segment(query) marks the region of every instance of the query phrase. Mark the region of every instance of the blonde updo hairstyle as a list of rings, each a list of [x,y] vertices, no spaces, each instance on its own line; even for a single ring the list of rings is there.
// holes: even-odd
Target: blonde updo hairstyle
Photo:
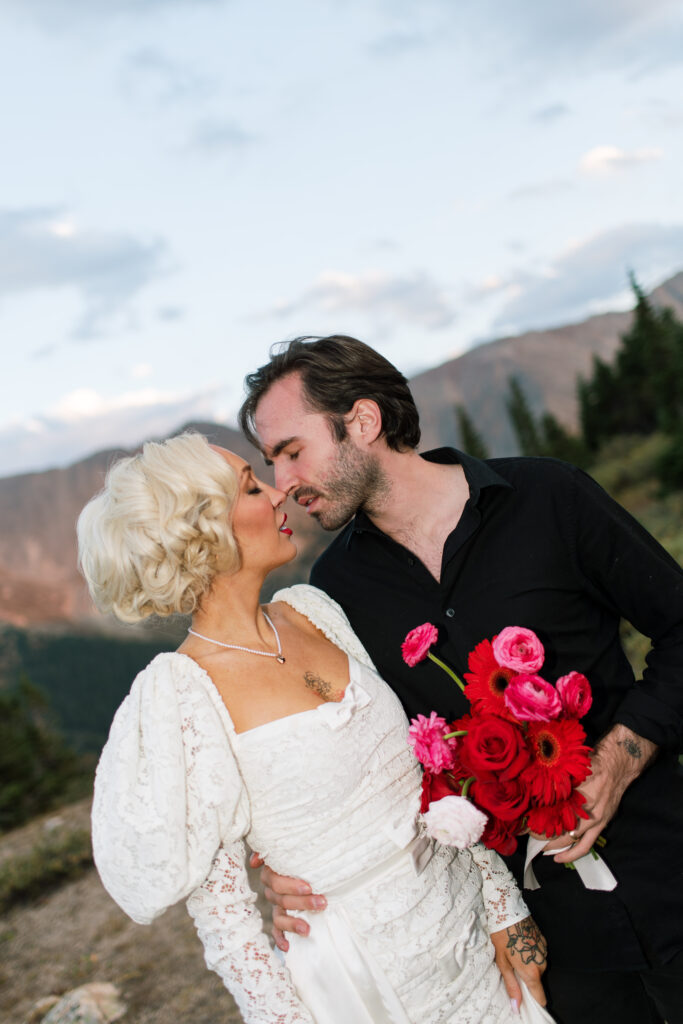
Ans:
[[[193,613],[218,571],[231,572],[239,568],[239,553],[230,523],[238,491],[237,474],[219,454],[212,450],[203,435],[187,433],[164,441],[146,443],[139,454],[118,460],[109,470],[103,490],[86,505],[78,520],[79,563],[94,602],[101,611],[112,611],[121,621],[133,623],[154,614]]]

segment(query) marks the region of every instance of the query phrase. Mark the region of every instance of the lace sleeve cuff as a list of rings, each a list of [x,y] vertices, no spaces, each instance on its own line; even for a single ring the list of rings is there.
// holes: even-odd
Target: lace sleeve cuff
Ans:
[[[523,899],[520,891],[513,877],[500,857],[496,852],[488,849],[481,844],[477,844],[470,849],[482,875],[484,905],[486,909],[489,933],[502,930],[527,917],[530,913]]]
[[[206,965],[218,974],[233,996],[247,1024],[315,1024],[312,1017],[298,998],[288,971],[274,954],[262,927],[261,915],[255,906],[256,896],[249,886],[244,861],[244,847],[242,842],[219,848],[207,880],[188,898],[187,907],[193,919],[204,948]]]

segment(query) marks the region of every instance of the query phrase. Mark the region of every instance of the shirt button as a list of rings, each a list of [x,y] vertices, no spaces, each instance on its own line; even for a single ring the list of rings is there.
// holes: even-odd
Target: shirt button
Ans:
[[[414,566],[415,564],[415,560],[413,557],[409,557],[408,559],[408,563],[410,566]]]
[[[447,608],[445,613],[448,618],[453,618],[455,615],[455,610],[452,608]]]

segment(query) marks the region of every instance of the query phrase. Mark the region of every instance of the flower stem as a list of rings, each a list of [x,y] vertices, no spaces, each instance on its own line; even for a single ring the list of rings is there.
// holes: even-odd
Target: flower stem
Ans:
[[[430,651],[427,657],[440,667],[452,678],[463,692],[466,686],[453,670]]]
[[[443,739],[445,740],[456,737],[460,737],[466,735],[467,735],[467,730],[457,730],[444,735]]]
[[[465,781],[462,787],[461,792],[461,796],[467,797],[468,791],[471,784],[475,780],[476,776],[471,776]]]

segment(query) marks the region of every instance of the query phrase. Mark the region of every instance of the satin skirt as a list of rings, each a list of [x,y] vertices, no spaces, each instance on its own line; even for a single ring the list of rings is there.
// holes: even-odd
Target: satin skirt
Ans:
[[[399,850],[388,860],[362,873],[336,889],[327,892],[328,908],[320,913],[301,913],[311,928],[308,937],[289,936],[290,948],[284,959],[299,995],[317,1024],[418,1024],[406,1012],[390,980],[354,927],[353,919],[347,908],[349,897],[358,895],[378,882],[386,883],[395,873],[398,885],[410,862],[416,874],[420,874],[433,856],[433,842],[424,836],[417,836],[406,848]],[[531,996],[521,982],[524,996],[519,1015],[505,1014],[505,1019],[516,1024],[553,1024],[552,1018]]]

